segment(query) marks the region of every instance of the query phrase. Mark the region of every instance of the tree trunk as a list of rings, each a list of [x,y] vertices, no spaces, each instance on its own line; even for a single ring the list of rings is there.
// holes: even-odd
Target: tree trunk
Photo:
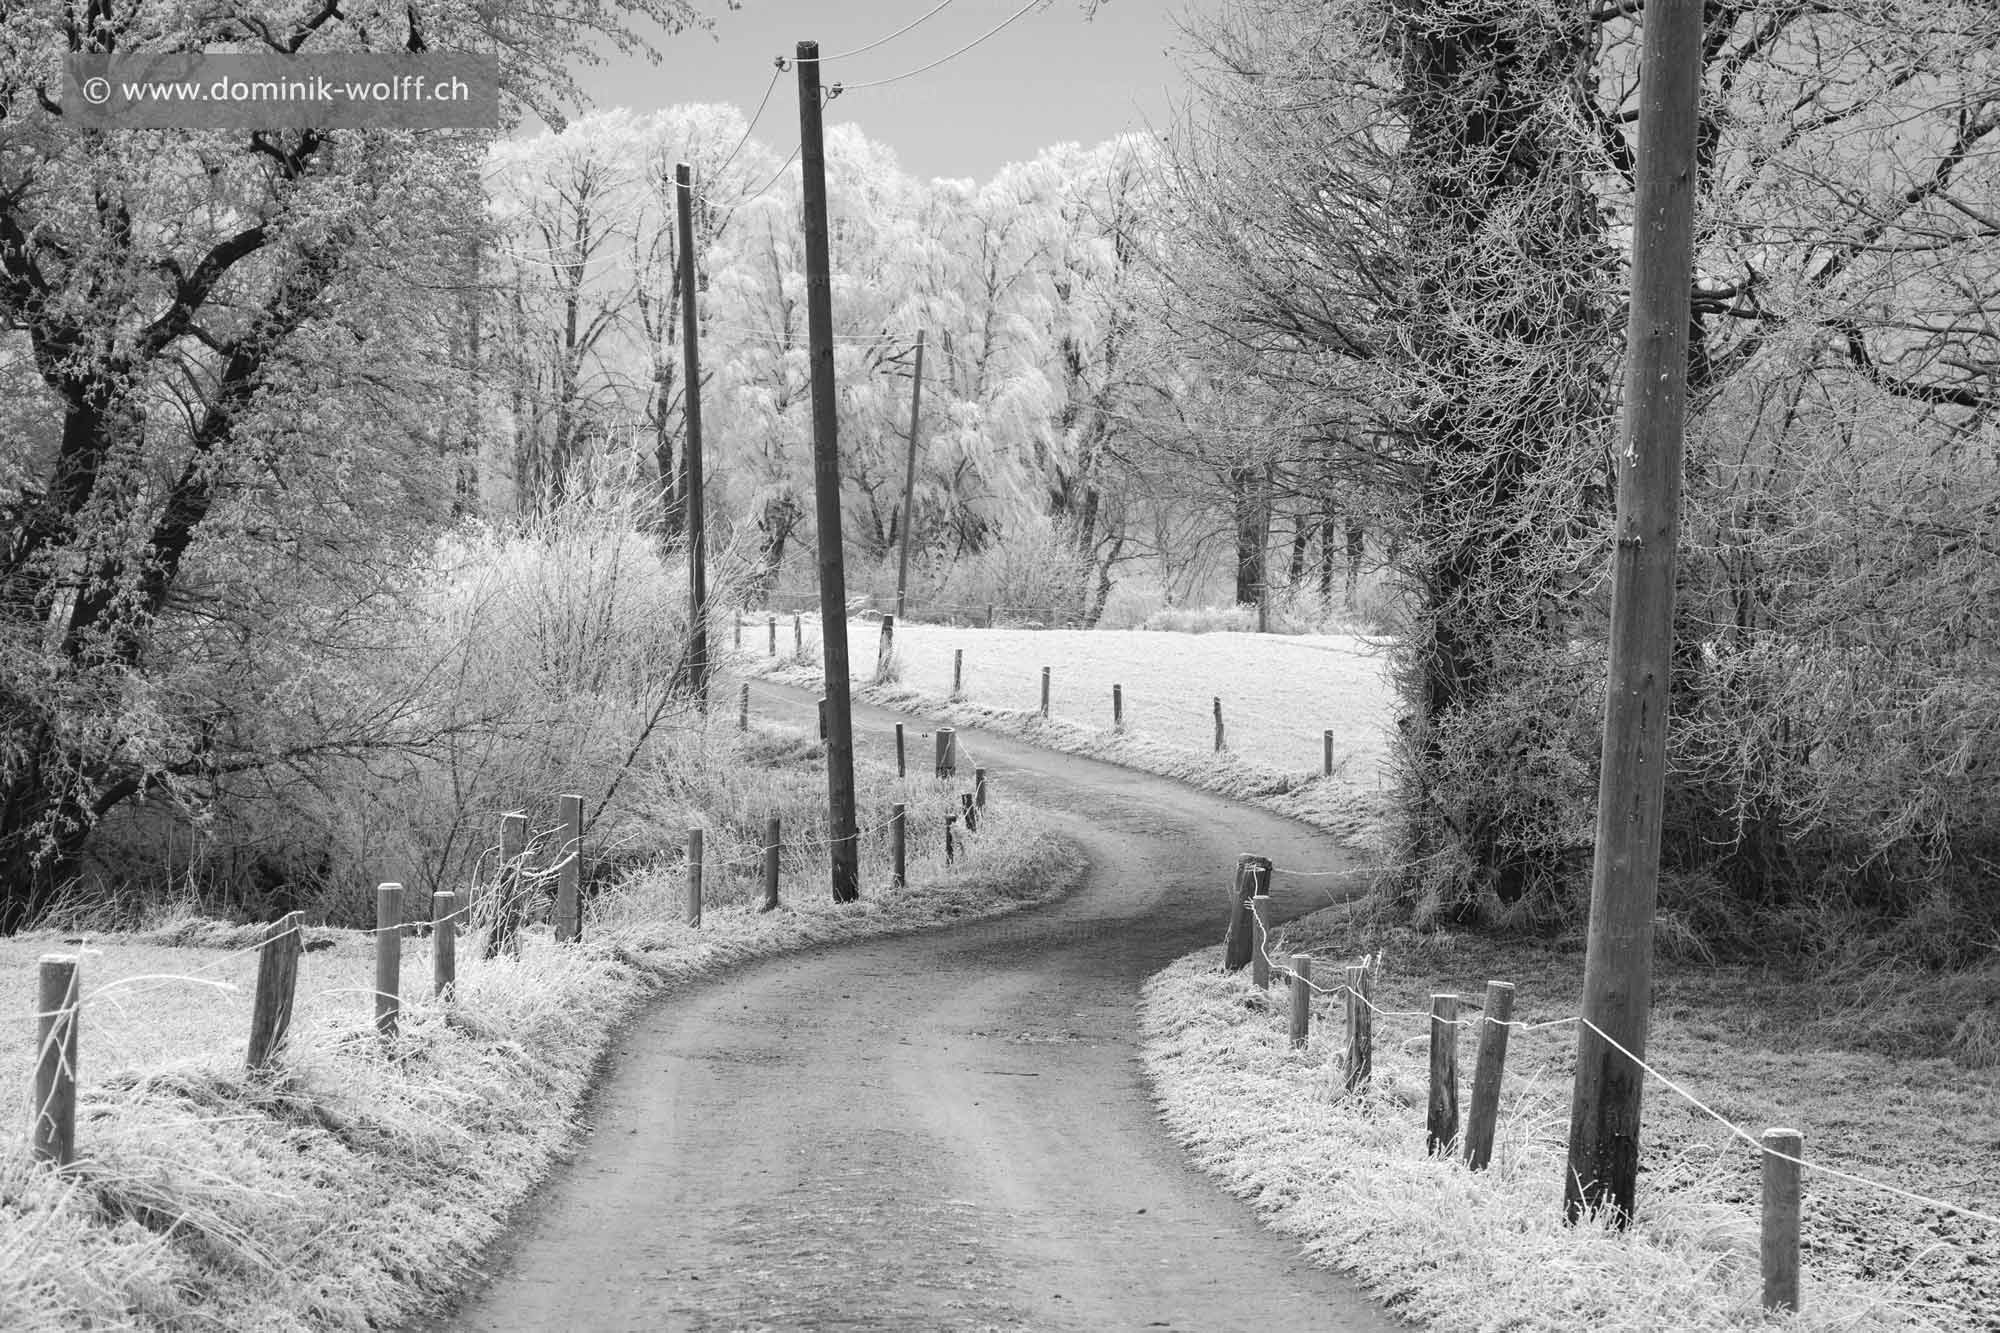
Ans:
[[[1357,518],[1349,517],[1346,529],[1346,567],[1344,597],[1344,608],[1350,611],[1354,610],[1357,599],[1359,579],[1365,555],[1365,529]]]
[[[758,521],[761,536],[756,589],[761,599],[767,602],[778,580],[790,536],[803,517],[803,509],[792,495],[786,494],[767,500]]]
[[[1322,608],[1328,611],[1332,610],[1333,585],[1336,566],[1337,542],[1339,526],[1338,517],[1333,502],[1329,498],[1323,505],[1320,520],[1318,583],[1319,600]]]
[[[1119,536],[1112,540],[1109,550],[1098,563],[1095,590],[1089,602],[1082,629],[1095,629],[1100,622],[1113,587],[1112,570],[1122,551],[1125,539]]]
[[[74,784],[59,772],[49,772],[49,746],[57,743],[44,727],[36,740],[37,752],[0,787],[0,935],[10,934],[29,926],[54,903],[76,873],[93,819]]]
[[[1238,605],[1261,605],[1266,583],[1266,508],[1260,468],[1252,466],[1238,466],[1231,469],[1230,480],[1235,512],[1237,550],[1235,600]]]
[[[1536,563],[1578,511],[1578,494],[1549,479],[1588,476],[1596,410],[1609,372],[1602,353],[1616,338],[1600,295],[1610,257],[1565,118],[1589,81],[1592,27],[1584,8],[1526,12],[1510,0],[1475,0],[1443,14],[1417,0],[1396,0],[1392,42],[1401,59],[1399,109],[1410,125],[1401,157],[1410,185],[1401,226],[1408,236],[1405,325],[1413,345],[1406,393],[1427,404],[1406,437],[1418,466],[1407,575],[1415,596],[1410,629],[1399,649],[1415,687],[1407,730],[1406,858],[1466,868],[1406,886],[1412,900],[1439,904],[1448,917],[1476,916],[1488,894],[1509,901],[1538,885],[1551,885],[1562,849],[1543,846],[1518,813],[1540,778],[1522,771],[1521,712],[1533,703],[1514,694],[1512,672],[1534,654],[1535,607],[1552,590]],[[1465,321],[1439,321],[1429,311],[1468,311]],[[1505,246],[1495,244],[1495,222],[1504,223]]]

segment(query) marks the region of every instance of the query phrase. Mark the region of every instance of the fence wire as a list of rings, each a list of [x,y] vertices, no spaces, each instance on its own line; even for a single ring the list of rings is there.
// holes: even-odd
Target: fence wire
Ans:
[[[1579,1014],[1541,1022],[1503,1021],[1479,1015],[1470,1018],[1442,1019],[1427,1012],[1387,1010],[1375,1004],[1368,995],[1343,983],[1324,988],[1287,966],[1281,966],[1268,952],[1269,937],[1254,897],[1249,915],[1257,929],[1257,946],[1269,962],[1273,977],[1282,976],[1290,984],[1303,984],[1316,995],[1330,999],[1357,1000],[1375,1016],[1387,1019],[1408,1019],[1457,1028],[1471,1028],[1489,1024],[1527,1032],[1577,1026],[1588,1028],[1659,1084],[1756,1150],[1821,1174],[2000,1228],[2000,1217],[1975,1208],[1928,1196],[1885,1182],[1766,1147],[1758,1136],[1736,1124],[1661,1070],[1637,1056],[1598,1025]]]

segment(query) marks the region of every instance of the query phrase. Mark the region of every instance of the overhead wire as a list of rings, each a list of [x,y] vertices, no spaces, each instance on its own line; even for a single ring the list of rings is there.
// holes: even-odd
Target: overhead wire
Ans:
[[[1045,0],[1030,0],[996,26],[956,50],[926,64],[897,75],[853,83],[835,83],[832,87],[841,92],[851,90],[885,86],[924,74],[971,51],[1010,26],[1032,10],[1042,5]]]
[[[845,59],[871,51],[908,33],[951,5],[956,0],[942,0],[938,4],[910,23],[895,31],[862,46],[829,56],[823,55],[816,59],[820,62]]]
[[[762,197],[785,175],[801,153],[802,145],[795,147],[778,169],[760,189],[742,201],[746,205]]]
[[[721,164],[715,171],[714,175],[719,181],[750,139],[769,102],[778,81],[785,71],[785,62],[781,56],[774,63],[774,71],[761,99],[747,125],[744,133]]]

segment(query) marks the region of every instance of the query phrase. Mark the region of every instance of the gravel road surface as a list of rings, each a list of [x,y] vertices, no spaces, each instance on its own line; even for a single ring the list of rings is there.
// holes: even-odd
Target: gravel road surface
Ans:
[[[1354,865],[1354,856],[1307,828],[1151,776],[967,732],[964,746],[989,772],[998,819],[1009,801],[1028,801],[1055,813],[1091,859],[1086,887],[1059,904],[990,923],[779,958],[662,1000],[621,1034],[578,1153],[539,1191],[454,1313],[418,1327],[457,1330],[1017,1329],[1388,1330],[1401,1327],[1344,1280],[1301,1261],[1292,1243],[1261,1230],[1250,1210],[1189,1168],[1155,1120],[1137,1050],[1135,1003],[1143,978],[1175,957],[1220,938],[1235,854],[1254,850],[1288,867],[1328,871]],[[912,756],[930,754],[927,722],[857,706],[857,744],[892,755],[893,723],[905,722]],[[1307,912],[1354,879],[1278,880],[1275,917]],[[814,705],[805,693],[758,685],[758,712],[807,725]]]

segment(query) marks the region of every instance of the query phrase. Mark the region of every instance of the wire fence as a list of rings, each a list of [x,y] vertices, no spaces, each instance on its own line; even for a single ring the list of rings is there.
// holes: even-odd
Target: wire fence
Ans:
[[[247,1062],[253,1071],[273,1062],[285,1043],[296,1006],[298,959],[320,941],[308,941],[302,912],[255,929],[255,939],[225,946],[217,956],[189,969],[120,976],[80,993],[81,966],[106,952],[80,940],[71,952],[44,954],[38,966],[40,1002],[29,1010],[0,1015],[0,1023],[36,1023],[30,1141],[34,1157],[63,1167],[74,1158],[78,1031],[89,1024],[93,1050],[122,1048],[118,1033],[97,1016],[107,1009],[124,1017],[133,1002],[169,989],[223,997],[240,995],[255,973]],[[378,1033],[393,1044],[398,1028],[407,965],[430,963],[434,998],[450,1005],[456,998],[458,932],[483,930],[482,956],[519,952],[518,936],[537,900],[547,898],[557,947],[581,939],[584,854],[576,823],[581,797],[564,797],[566,838],[529,838],[525,814],[504,815],[500,845],[482,852],[479,863],[496,866],[491,881],[476,881],[466,893],[439,892],[422,913],[406,911],[402,885],[383,884],[377,890],[377,924],[357,932],[374,940],[374,985],[339,984],[306,992],[311,1002],[371,996]],[[773,855],[800,861],[889,834],[890,887],[905,887],[911,827],[927,842],[943,829],[941,852],[946,865],[974,847],[972,805],[985,806],[985,789],[963,797],[967,821],[962,833],[949,803],[940,818],[921,797],[943,785],[904,783],[890,813],[839,836],[818,828],[804,836],[770,836],[776,820],[768,821],[753,855],[702,856],[703,828],[692,829],[680,869],[685,891],[682,924],[700,929],[705,874],[761,866],[765,910],[779,905]],[[417,933],[431,936],[430,958],[405,958],[401,941]],[[160,1025],[150,1012],[133,1026],[142,1033]],[[543,892],[550,880],[559,886],[554,896]]]
[[[969,603],[935,598],[905,597],[901,616],[907,624],[935,623],[963,627],[1061,629],[1087,629],[1087,614],[1081,606],[1052,601],[1025,603],[991,602]],[[771,614],[818,616],[822,609],[817,591],[809,590],[773,590],[763,597],[764,606],[743,609],[738,614],[748,623],[762,624]],[[868,593],[848,597],[844,605],[850,617],[862,619],[877,618],[897,612],[895,595]]]
[[[1313,670],[1325,663],[1325,646],[1302,646],[1298,671],[1260,679],[1255,695],[1243,686],[1242,667],[1225,648],[1178,680],[1164,681],[1145,656],[1116,649],[1070,653],[1058,641],[1038,664],[1016,644],[985,652],[945,634],[907,634],[905,628],[924,624],[906,617],[896,628],[893,678],[882,677],[880,653],[850,639],[851,679],[891,684],[950,701],[971,703],[1026,721],[1037,717],[1097,734],[1103,744],[1163,748],[1187,759],[1228,766],[1237,784],[1280,782],[1289,790],[1316,779],[1335,779],[1342,789],[1381,785],[1389,744],[1391,706],[1376,657],[1358,652],[1331,677]],[[746,669],[754,673],[759,656],[778,666],[817,661],[817,633],[808,638],[801,617],[789,642],[771,629],[778,617],[754,611],[735,636]],[[865,623],[869,616],[854,600],[849,618]],[[954,628],[983,628],[981,614]]]
[[[1500,1020],[1481,1013],[1468,1017],[1443,1018],[1433,1013],[1390,1009],[1377,1005],[1367,991],[1342,982],[1324,986],[1278,961],[1272,954],[1272,941],[1258,897],[1247,898],[1249,919],[1255,929],[1257,949],[1270,959],[1270,973],[1290,985],[1302,985],[1316,998],[1366,1007],[1371,1019],[1416,1021],[1427,1025],[1461,1029],[1506,1028],[1513,1032],[1531,1033],[1570,1028],[1588,1028],[1644,1074],[1746,1145],[1797,1166],[1858,1186],[2000,1228],[2000,1216],[1972,1207],[1927,1195],[1830,1164],[1772,1149],[1757,1135],[1723,1115],[1706,1100],[1636,1054],[1582,1014],[1541,1021]],[[1274,867],[1272,873],[1304,877],[1317,873],[1292,871]],[[1374,958],[1362,960],[1363,968],[1374,968]]]

